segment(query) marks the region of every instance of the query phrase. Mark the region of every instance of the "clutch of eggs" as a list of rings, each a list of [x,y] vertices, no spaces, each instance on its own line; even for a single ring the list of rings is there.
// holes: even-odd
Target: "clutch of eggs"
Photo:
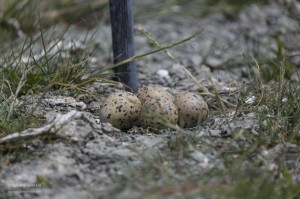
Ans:
[[[129,92],[121,91],[111,94],[106,100],[100,111],[100,116],[101,122],[109,122],[115,127],[124,130],[129,129],[136,125],[140,124],[144,128],[150,128],[158,130],[168,128],[169,125],[175,125],[178,123],[181,128],[191,128],[197,126],[199,122],[207,118],[209,112],[208,105],[201,96],[191,92],[186,92],[178,94],[175,98],[169,92],[162,88],[157,86],[146,86],[139,89],[137,96]]]

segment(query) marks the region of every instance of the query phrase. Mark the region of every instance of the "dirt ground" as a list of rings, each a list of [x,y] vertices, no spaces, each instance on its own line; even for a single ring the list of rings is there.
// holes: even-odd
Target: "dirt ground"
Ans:
[[[45,116],[48,125],[54,118],[67,117],[66,122],[52,133],[57,136],[45,144],[37,139],[22,148],[22,158],[15,153],[1,158],[0,183],[1,198],[41,198],[45,199],[90,198],[185,198],[184,192],[162,195],[145,187],[152,183],[163,186],[167,182],[162,179],[144,184],[144,180],[129,182],[130,175],[134,181],[138,175],[146,181],[147,177],[156,165],[152,161],[161,158],[162,172],[173,180],[180,181],[184,176],[188,176],[187,170],[204,173],[213,167],[223,168],[222,151],[229,144],[233,146],[235,141],[227,138],[240,133],[242,137],[256,136],[259,126],[257,116],[251,112],[234,118],[234,109],[227,109],[228,119],[221,114],[216,97],[204,96],[210,108],[210,116],[202,125],[192,129],[185,129],[184,132],[176,132],[168,129],[155,133],[136,127],[126,132],[121,131],[99,120],[99,110],[104,99],[111,93],[119,89],[116,85],[104,83],[94,83],[88,87],[96,93],[97,100],[87,94],[74,94],[70,91],[50,91],[39,101],[41,95],[22,97],[30,102],[24,112],[35,106],[35,114]],[[272,55],[272,48],[276,47],[276,38],[278,34],[288,49],[300,49],[300,23],[288,13],[286,7],[275,4],[260,6],[251,4],[232,16],[219,13],[198,17],[194,17],[181,12],[181,8],[174,6],[169,13],[139,14],[146,7],[144,3],[138,2],[135,7],[137,13],[135,22],[145,28],[160,44],[169,44],[180,40],[202,30],[201,34],[193,39],[169,50],[193,75],[197,79],[209,88],[214,88],[221,97],[235,105],[241,88],[251,81],[250,69],[255,68],[255,64],[248,64],[249,55]],[[169,58],[162,51],[137,60],[139,86],[155,84],[165,87],[173,94],[183,91],[200,92],[199,87],[184,71],[180,65]],[[62,38],[63,46],[72,41],[78,42],[78,46],[94,46],[95,50],[90,60],[91,67],[104,67],[111,59],[111,41],[109,24],[103,22],[91,30],[76,26],[71,26]],[[299,159],[291,158],[290,154],[300,155],[298,146],[286,143],[269,149],[261,149],[261,155],[265,162],[265,166],[271,169],[275,166],[272,153],[282,153],[290,165],[298,165],[293,179],[300,183]],[[136,29],[136,53],[140,54],[155,49],[140,32]],[[180,138],[187,139],[192,140],[180,156]],[[178,174],[176,167],[180,166],[179,161],[187,167],[181,169],[183,174]],[[22,191],[18,185],[27,185],[31,188]],[[210,198],[200,194],[189,198]],[[300,6],[298,2],[293,12],[300,12]],[[65,28],[63,24],[54,27],[58,31]],[[294,62],[300,66],[299,56],[294,58]],[[51,27],[47,36],[54,38]],[[246,140],[243,147],[252,147]],[[172,164],[172,158],[178,162]],[[185,159],[185,153],[190,157]],[[7,160],[11,164],[4,164]],[[182,138],[180,133],[186,136]]]

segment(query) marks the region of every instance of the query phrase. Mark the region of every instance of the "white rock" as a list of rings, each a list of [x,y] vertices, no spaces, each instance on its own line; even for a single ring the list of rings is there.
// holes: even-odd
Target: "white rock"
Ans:
[[[247,104],[251,104],[254,103],[254,102],[256,98],[255,96],[251,96],[249,97],[245,100],[246,105]]]
[[[207,168],[209,165],[209,159],[206,155],[199,151],[195,151],[190,154],[192,157],[200,162],[200,166],[203,168]]]
[[[164,69],[159,69],[156,73],[159,77],[167,79],[170,79],[169,71]]]
[[[286,97],[282,99],[283,104],[284,103],[288,101],[288,97],[287,99]]]

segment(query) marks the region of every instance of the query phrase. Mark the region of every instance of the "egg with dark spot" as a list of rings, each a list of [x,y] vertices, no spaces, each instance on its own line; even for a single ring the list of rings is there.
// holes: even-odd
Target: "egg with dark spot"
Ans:
[[[141,103],[139,99],[133,94],[128,92],[122,91],[111,94],[108,98],[107,98],[102,107],[100,111],[100,116],[101,122],[106,122],[110,123],[115,127],[124,130],[131,128],[134,126],[136,121],[138,120],[139,114],[141,107]]]
[[[146,101],[148,100],[155,99],[164,99],[172,101],[174,101],[174,98],[172,94],[171,94],[163,88],[158,86],[145,86],[141,88],[140,88],[138,92],[137,96],[140,100],[142,104]]]
[[[140,123],[143,128],[147,128],[149,127],[153,129],[159,130],[168,128],[169,125],[176,125],[178,120],[178,112],[177,108],[173,102],[169,100],[165,99],[147,99],[142,105],[142,107],[140,113]]]
[[[176,96],[174,102],[178,109],[178,122],[180,127],[185,128],[191,128],[196,126],[203,120],[208,117],[209,111],[208,105],[207,104],[203,98],[199,95],[195,93],[189,92],[184,92],[186,93],[181,93]]]

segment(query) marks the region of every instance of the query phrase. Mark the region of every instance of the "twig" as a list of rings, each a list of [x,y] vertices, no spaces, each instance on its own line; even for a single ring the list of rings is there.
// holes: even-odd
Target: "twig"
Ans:
[[[40,135],[49,132],[56,132],[60,129],[67,123],[74,118],[77,118],[81,116],[82,114],[83,113],[74,110],[64,114],[58,114],[52,122],[42,127],[38,128],[33,128],[27,129],[21,132],[14,133],[6,136],[0,139],[0,144],[3,143],[11,141],[14,141],[23,139]]]
[[[7,118],[11,118],[10,117],[12,113],[19,94],[19,93],[25,84],[27,80],[26,79],[27,74],[28,74],[33,67],[32,65],[31,67],[24,71],[20,80],[17,87],[16,91],[13,95],[13,99],[11,104],[9,110]]]
[[[201,33],[202,32],[198,32],[184,39],[174,43],[168,45],[162,46],[160,46],[160,48],[146,53],[134,56],[123,61],[117,63],[110,67],[111,68],[113,68],[129,62],[140,59],[148,55],[156,53],[176,46],[188,41],[192,39]]]

